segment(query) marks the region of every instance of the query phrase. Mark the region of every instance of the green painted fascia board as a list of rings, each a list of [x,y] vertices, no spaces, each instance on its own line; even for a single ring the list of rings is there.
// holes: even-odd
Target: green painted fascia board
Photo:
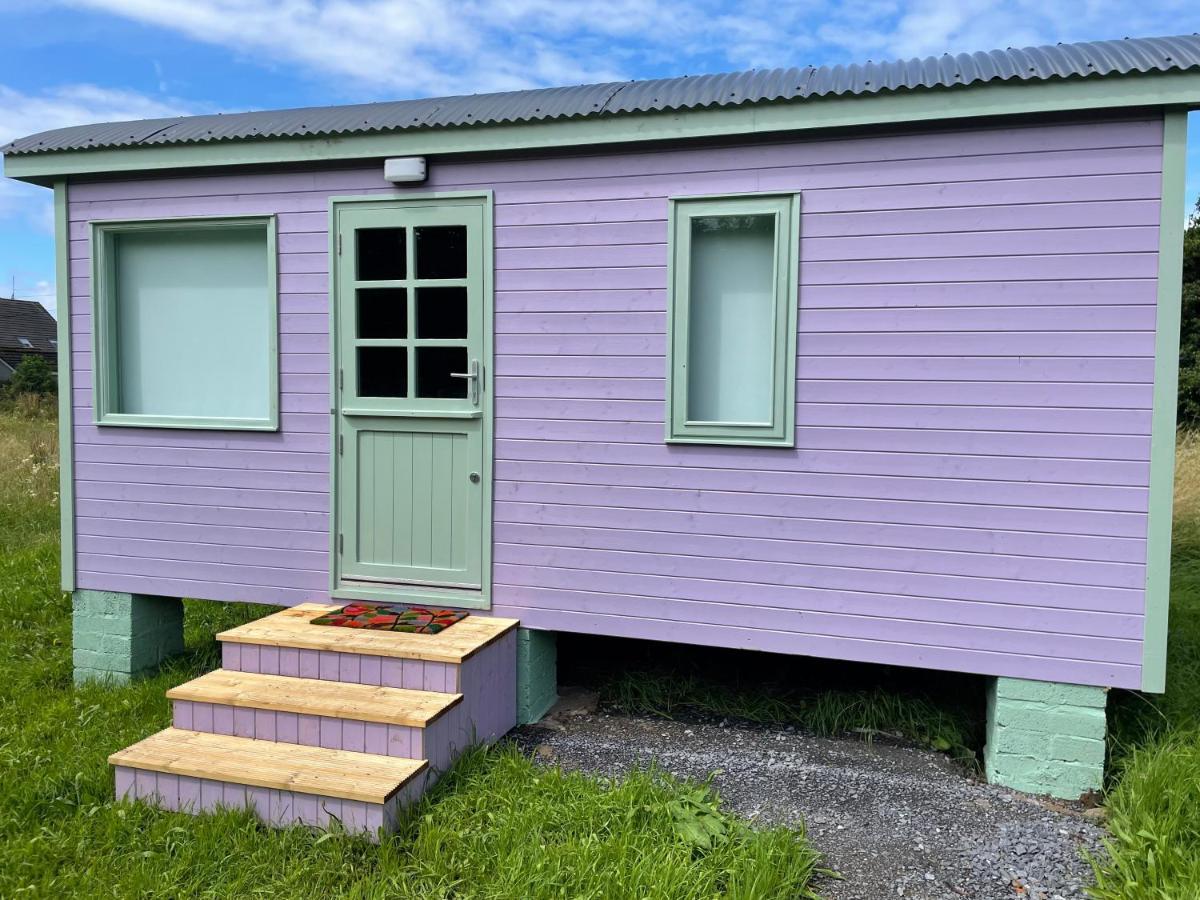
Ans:
[[[73,461],[73,387],[71,341],[68,188],[66,180],[58,180],[53,184],[55,245],[58,389],[58,432],[60,465],[59,480],[61,576],[61,588],[70,593],[75,590],[74,476]]]
[[[1165,689],[1171,555],[1178,377],[1181,313],[1183,233],[1185,226],[1185,199],[1187,112],[1171,110],[1164,114],[1163,166],[1158,257],[1155,359],[1147,536],[1146,590],[1142,669],[1142,690],[1161,694]]]
[[[1006,82],[938,89],[902,90],[881,93],[670,112],[607,115],[530,123],[463,126],[317,138],[252,139],[217,142],[34,153],[4,157],[6,176],[42,184],[69,175],[365,159],[402,155],[429,155],[575,147],[863,126],[1058,112],[1169,106],[1200,107],[1200,70],[1030,82]]]
[[[99,426],[116,427],[244,431],[279,431],[279,333],[278,224],[276,215],[248,214],[231,216],[202,216],[143,220],[95,220],[91,222],[91,263],[93,390],[93,423]],[[268,409],[266,418],[248,418],[129,414],[116,412],[117,356],[113,349],[111,304],[115,301],[114,271],[110,261],[113,236],[122,233],[180,229],[244,227],[259,226],[265,230],[267,260],[268,304],[266,312],[270,323],[268,330]]]

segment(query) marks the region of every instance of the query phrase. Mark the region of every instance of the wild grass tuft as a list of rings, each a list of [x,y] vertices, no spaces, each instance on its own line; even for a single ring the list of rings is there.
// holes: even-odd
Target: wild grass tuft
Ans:
[[[414,810],[399,834],[378,845],[340,833],[266,829],[243,811],[193,817],[115,801],[106,755],[169,724],[165,690],[219,664],[214,632],[264,614],[264,607],[193,602],[186,605],[187,652],[150,677],[122,687],[72,686],[70,603],[58,589],[57,473],[51,448],[57,426],[45,415],[0,414],[0,565],[0,897],[9,898],[328,898],[456,898],[460,900],[555,900],[628,897],[672,899],[812,897],[807,886],[818,862],[800,830],[758,830],[723,813],[706,787],[680,783],[658,772],[637,772],[613,782],[537,767],[510,747],[472,753]]]
[[[876,681],[890,672],[880,667],[855,668],[847,664],[820,665],[812,661],[771,658],[771,681],[755,659],[728,654],[724,663],[710,665],[719,675],[700,672],[681,674],[689,661],[699,658],[690,648],[670,650],[670,660],[658,667],[618,667],[618,671],[600,677],[601,698],[608,706],[624,712],[673,718],[692,713],[774,726],[791,725],[824,736],[853,734],[866,739],[885,737],[901,739],[942,751],[970,766],[977,765],[977,752],[981,745],[982,689],[961,691],[955,695],[934,688],[920,675],[896,673],[890,688]],[[712,648],[700,648],[699,654],[712,660]],[[960,679],[969,687],[976,687],[974,679]],[[742,662],[750,668],[739,672],[735,666]],[[807,689],[791,687],[787,684],[811,685]],[[835,683],[846,685],[841,689],[826,687]]]
[[[1110,749],[1108,811],[1112,837],[1107,860],[1093,861],[1097,882],[1091,893],[1098,900],[1171,900],[1200,897],[1200,432],[1181,432],[1177,452],[1166,693],[1152,696],[1134,692],[1115,692],[1109,703]]]

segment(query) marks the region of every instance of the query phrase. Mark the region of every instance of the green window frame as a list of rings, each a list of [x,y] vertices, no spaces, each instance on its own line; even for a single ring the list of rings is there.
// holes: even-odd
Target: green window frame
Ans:
[[[666,442],[685,443],[794,447],[800,194],[794,192],[711,197],[670,198],[668,222],[669,271],[668,372]],[[725,295],[713,299],[698,282],[696,269],[705,263],[693,253],[719,254],[720,249],[704,236],[705,224],[724,217],[740,218],[747,228],[761,230],[766,221],[773,223],[773,242],[756,241],[758,258],[741,261],[752,268],[745,274],[755,278],[754,265],[759,265],[757,294],[770,293],[770,304],[742,334],[725,337],[712,323],[719,312],[706,311],[717,302],[728,315],[730,299]],[[752,395],[764,414],[750,417],[691,415],[690,411],[722,405],[703,396],[711,392],[714,377],[725,395]],[[699,365],[712,366],[700,375]],[[706,352],[711,358],[694,358]]]
[[[273,214],[93,222],[91,228],[92,287],[93,423],[103,426],[229,430],[277,431],[279,427],[279,370],[277,224]],[[120,284],[122,239],[143,247],[143,269],[153,271],[154,243],[186,261],[188,236],[196,237],[197,253],[228,254],[229,265],[196,266],[197,284],[182,283],[178,289],[192,294],[181,296],[174,312],[164,313],[144,300],[137,300],[145,325],[132,314],[122,323]],[[179,339],[179,368],[166,367],[161,342],[149,360],[129,361],[123,381],[122,340],[161,340],[165,334]],[[207,314],[203,293],[227,291],[226,297],[258,294],[261,281],[261,310],[238,311],[244,318],[225,319],[231,308]],[[227,289],[220,279],[240,270],[255,280],[244,288]],[[195,331],[197,324],[210,322],[230,328],[219,341]],[[263,267],[254,258],[254,249],[260,234],[265,258]],[[153,391],[139,387],[137,400],[121,394],[134,394],[130,382],[153,385]],[[153,285],[160,295],[174,288],[163,283]],[[211,365],[199,358],[205,352],[211,353]],[[228,415],[219,408],[228,397]],[[176,266],[182,280],[187,266]],[[143,328],[152,338],[137,333]]]

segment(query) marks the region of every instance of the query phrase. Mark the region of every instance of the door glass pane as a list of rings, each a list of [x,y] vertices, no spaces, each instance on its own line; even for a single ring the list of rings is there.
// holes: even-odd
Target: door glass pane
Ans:
[[[467,230],[465,225],[449,226],[428,226],[415,228],[416,278],[464,278],[467,274]]]
[[[467,309],[467,289],[463,287],[449,287],[447,288],[420,288],[416,290],[417,313],[416,330],[418,338],[468,338]]]
[[[387,280],[402,279],[406,277],[406,245],[405,228],[363,228],[355,230],[356,256],[356,276],[358,280]]]
[[[468,362],[467,349],[458,347],[421,347],[416,350],[416,366],[417,396],[428,398],[452,398],[459,399],[468,397],[468,379],[451,377],[451,373],[466,373]]]
[[[357,351],[358,373],[358,397],[406,397],[408,392],[407,347],[359,347]]]
[[[692,219],[689,287],[687,419],[691,421],[739,423],[770,423],[773,409],[774,325],[774,265],[775,217],[769,214],[696,217]]]
[[[366,288],[357,290],[357,337],[361,339],[382,338],[402,339],[407,337],[407,290],[402,288]]]

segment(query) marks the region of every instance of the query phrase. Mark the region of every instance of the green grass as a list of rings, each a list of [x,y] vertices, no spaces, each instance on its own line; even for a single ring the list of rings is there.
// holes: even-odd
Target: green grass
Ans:
[[[1200,433],[1182,433],[1178,442],[1166,692],[1160,696],[1118,691],[1109,701],[1111,787],[1106,801],[1111,835],[1108,860],[1095,864],[1096,882],[1091,894],[1098,900],[1169,900],[1200,897]]]
[[[765,692],[760,685],[733,684],[715,678],[648,670],[622,673],[604,685],[602,695],[607,704],[620,711],[673,718],[680,713],[696,713],[770,725],[793,725],[819,735],[833,736],[855,734],[867,740],[882,735],[910,741],[947,753],[969,765],[975,765],[979,726],[968,705],[875,687],[852,690],[790,690],[778,687]]]
[[[69,601],[59,592],[54,422],[29,409],[0,415],[0,646],[0,897],[179,898],[301,897],[490,898],[501,900],[568,898],[737,898],[812,897],[808,885],[819,862],[799,829],[755,829],[720,812],[708,787],[683,784],[660,772],[635,772],[616,783],[536,766],[510,746],[472,753],[419,805],[397,835],[377,845],[339,833],[264,829],[243,811],[192,817],[115,801],[106,755],[168,724],[165,689],[217,665],[216,631],[264,613],[261,607],[188,602],[186,609],[187,652],[151,677],[123,687],[71,685]]]

